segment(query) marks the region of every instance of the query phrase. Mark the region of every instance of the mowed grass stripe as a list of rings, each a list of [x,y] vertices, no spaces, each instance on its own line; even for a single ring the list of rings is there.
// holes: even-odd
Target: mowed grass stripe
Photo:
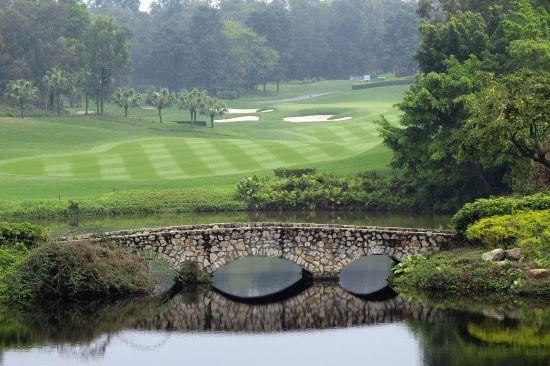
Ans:
[[[199,163],[200,163],[208,170],[217,174],[219,174],[220,171],[228,169],[229,162],[220,154],[216,151],[213,151],[212,144],[209,140],[199,139],[187,139],[186,143],[191,149],[195,150],[196,155]]]
[[[286,165],[293,165],[298,164],[306,160],[301,150],[301,146],[303,146],[303,143],[286,141],[279,141],[275,142],[271,141],[264,145],[265,149],[278,158],[278,162],[279,166]]]
[[[177,163],[176,159],[168,149],[163,142],[156,142],[152,143],[146,143],[141,146],[144,153],[158,177],[162,179],[176,179],[185,177],[186,175],[182,167]]]
[[[95,155],[85,154],[87,155],[75,155],[70,157],[70,161],[73,168],[73,176],[77,178],[98,178],[100,175],[100,168],[98,164],[97,156]]]
[[[42,159],[28,159],[28,160],[13,162],[5,163],[0,165],[0,173],[20,175],[39,176],[44,176],[45,161]]]
[[[102,179],[115,179],[119,180],[124,179],[130,179],[130,175],[127,171],[123,156],[119,154],[105,155],[107,154],[98,154],[97,158],[100,170],[100,174]]]
[[[197,140],[195,139],[185,139],[168,139],[164,141],[164,144],[170,152],[178,165],[188,177],[196,177],[214,175],[212,171],[203,165],[201,158],[203,145],[201,146],[192,146],[194,143],[188,144],[189,140]]]
[[[265,168],[270,168],[280,166],[282,163],[281,159],[272,153],[264,146],[265,142],[242,141],[239,146],[245,151],[247,155],[257,163],[260,167]]]
[[[259,164],[252,158],[248,155],[244,149],[240,144],[240,141],[224,140],[223,143],[217,143],[212,145],[212,148],[232,162],[232,164],[236,171],[244,171],[255,170],[261,168]]]
[[[44,175],[48,176],[67,177],[72,177],[73,175],[72,165],[69,160],[65,159],[51,159],[44,162]]]

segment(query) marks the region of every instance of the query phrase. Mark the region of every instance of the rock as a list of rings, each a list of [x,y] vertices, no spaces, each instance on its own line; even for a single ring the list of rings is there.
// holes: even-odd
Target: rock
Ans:
[[[521,257],[522,253],[520,248],[515,248],[507,250],[503,253],[505,254],[505,258],[512,261],[518,261]]]
[[[526,277],[529,279],[540,280],[550,278],[550,270],[548,269],[532,269],[527,272]]]
[[[491,251],[482,254],[481,259],[485,260],[486,261],[499,261],[503,260],[505,256],[504,251],[505,250],[498,248],[500,249],[495,249]]]

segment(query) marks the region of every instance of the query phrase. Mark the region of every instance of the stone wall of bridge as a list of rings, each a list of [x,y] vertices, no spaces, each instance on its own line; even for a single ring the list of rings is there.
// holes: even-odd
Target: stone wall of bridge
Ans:
[[[210,274],[239,257],[252,256],[264,256],[284,258],[297,264],[317,278],[336,278],[343,267],[364,255],[384,254],[400,261],[410,255],[419,253],[426,254],[443,250],[453,245],[456,238],[452,232],[388,227],[382,227],[305,224],[259,223],[233,223],[229,224],[193,225],[131,230],[60,238],[61,241],[77,240],[108,241],[127,247],[158,252],[167,259],[175,269],[187,261],[194,261],[203,272]]]

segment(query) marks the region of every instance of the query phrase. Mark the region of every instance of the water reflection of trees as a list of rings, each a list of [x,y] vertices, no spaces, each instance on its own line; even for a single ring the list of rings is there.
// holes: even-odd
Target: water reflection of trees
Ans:
[[[507,318],[496,319],[486,317],[481,314],[476,314],[460,312],[454,312],[447,317],[428,324],[418,321],[409,321],[408,326],[419,338],[423,355],[424,364],[431,366],[446,365],[451,366],[478,365],[521,366],[540,365],[547,365],[550,357],[550,335],[547,322],[538,322],[535,316],[523,320]],[[539,310],[548,316],[549,308]]]

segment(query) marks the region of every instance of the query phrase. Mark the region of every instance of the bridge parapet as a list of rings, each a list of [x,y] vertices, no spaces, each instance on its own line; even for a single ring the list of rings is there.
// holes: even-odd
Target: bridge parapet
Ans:
[[[264,256],[284,258],[296,263],[317,278],[335,278],[348,263],[365,255],[384,254],[400,261],[410,255],[419,253],[426,254],[446,249],[456,241],[454,232],[406,228],[365,226],[310,224],[265,223],[233,223],[177,226],[118,231],[100,234],[90,234],[73,237],[60,238],[59,241],[84,240],[98,241],[105,240],[128,247],[156,251],[166,258],[176,268],[186,261],[197,262],[199,269],[209,274],[240,257],[251,256]]]

